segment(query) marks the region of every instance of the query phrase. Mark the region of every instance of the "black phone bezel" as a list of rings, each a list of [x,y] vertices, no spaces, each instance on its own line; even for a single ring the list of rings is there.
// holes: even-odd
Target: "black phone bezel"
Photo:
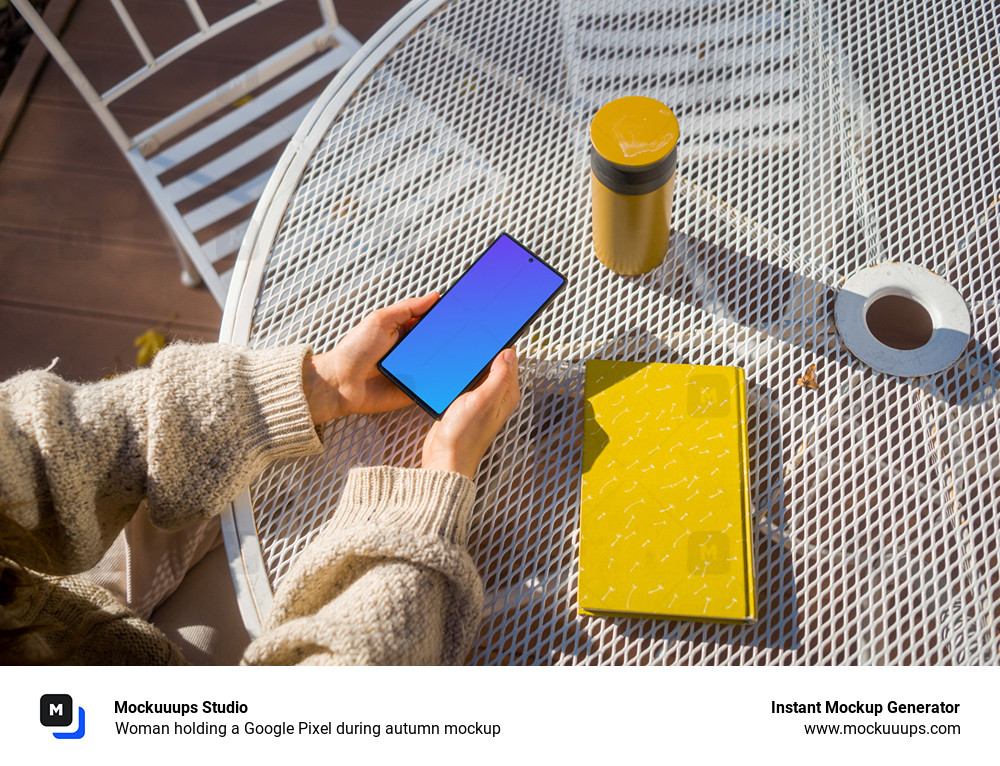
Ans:
[[[420,319],[428,316],[441,301],[476,265],[504,236],[510,239],[531,257],[537,260],[562,279],[562,283],[505,344],[501,345],[483,368],[476,374],[465,388],[439,413],[383,367],[383,362],[394,349],[407,338],[408,334],[397,340],[376,364],[378,370],[398,387],[419,406],[436,420],[440,420],[444,413],[458,397],[472,389],[491,365],[496,356],[505,349],[511,347],[532,322],[548,307],[559,293],[566,287],[567,277],[528,248],[516,238],[505,232],[501,232],[472,263],[468,266],[451,287],[443,293],[435,303]]]

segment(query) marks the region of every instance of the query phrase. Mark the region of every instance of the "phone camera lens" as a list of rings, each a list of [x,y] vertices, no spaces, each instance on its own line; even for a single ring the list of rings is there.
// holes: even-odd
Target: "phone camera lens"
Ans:
[[[533,258],[529,258],[529,264],[531,261],[532,263],[534,259]]]

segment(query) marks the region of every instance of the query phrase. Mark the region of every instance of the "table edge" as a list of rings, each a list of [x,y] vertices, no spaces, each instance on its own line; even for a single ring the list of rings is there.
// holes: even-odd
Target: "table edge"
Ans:
[[[236,261],[220,327],[219,342],[246,345],[249,340],[252,318],[268,253],[290,199],[309,160],[335,117],[385,57],[414,29],[448,0],[411,0],[380,28],[340,70],[313,105],[283,151],[254,210]],[[226,554],[241,616],[251,640],[262,634],[264,617],[270,609],[273,595],[255,523],[248,486],[224,510],[220,517]]]

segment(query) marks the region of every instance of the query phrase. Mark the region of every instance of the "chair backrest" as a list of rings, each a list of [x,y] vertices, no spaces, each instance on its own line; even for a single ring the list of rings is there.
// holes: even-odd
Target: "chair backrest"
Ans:
[[[193,101],[161,121],[137,134],[129,135],[111,109],[113,103],[178,60],[211,40],[259,14],[279,5],[286,0],[257,0],[211,23],[197,0],[184,0],[185,9],[178,3],[164,4],[158,15],[173,12],[169,6],[175,6],[179,13],[188,14],[196,27],[195,32],[158,55],[154,54],[135,21],[121,0],[108,0],[143,63],[138,69],[101,93],[28,0],[12,0],[13,4],[73,83],[123,152],[138,148],[147,157],[156,152],[159,146],[332,44],[331,34],[339,25],[332,0],[316,0],[322,22],[320,26],[251,68]]]
[[[296,7],[252,22],[255,17],[282,4],[285,0],[258,0],[235,11],[226,6],[223,17],[209,24],[222,3],[193,0],[183,2],[134,4],[135,17],[117,0],[97,10],[106,15],[107,32],[98,24],[102,37],[76,49],[87,69],[97,68],[91,79],[26,0],[12,0],[110,134],[146,189],[178,252],[185,285],[203,281],[221,306],[225,301],[236,255],[250,224],[248,208],[255,204],[264,190],[277,155],[303,119],[318,89],[359,47],[358,41],[338,23],[332,0],[316,0],[319,14],[311,14],[309,0],[288,4]],[[223,82],[206,70],[206,62],[216,60],[220,45],[226,49]],[[226,32],[230,32],[184,65],[169,70],[169,66]],[[139,111],[147,116],[139,132],[127,132],[115,110],[135,129]],[[121,78],[139,59],[141,65],[101,93],[94,83]],[[112,8],[125,31],[109,28],[117,22],[107,9]],[[245,66],[244,59],[258,62],[233,77],[233,72]],[[95,50],[100,45],[97,61],[83,60]],[[175,8],[179,16],[166,16],[164,6]],[[232,40],[241,41],[234,59]]]

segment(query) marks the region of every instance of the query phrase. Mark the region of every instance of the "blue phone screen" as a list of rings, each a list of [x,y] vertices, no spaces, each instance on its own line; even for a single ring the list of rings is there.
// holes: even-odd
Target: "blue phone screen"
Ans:
[[[452,402],[514,337],[565,281],[562,277],[506,235],[502,235],[489,249],[432,308],[409,333],[381,362],[383,368],[440,415]]]

